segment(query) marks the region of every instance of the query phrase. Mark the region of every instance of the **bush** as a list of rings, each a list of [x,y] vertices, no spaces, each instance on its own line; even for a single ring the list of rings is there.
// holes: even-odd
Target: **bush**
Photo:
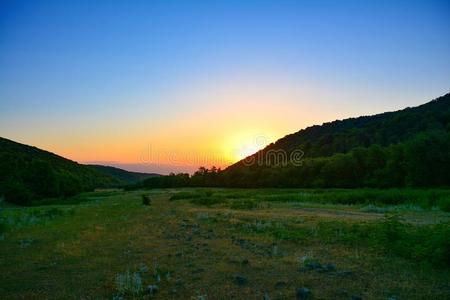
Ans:
[[[450,212],[450,197],[446,197],[448,198],[442,198],[438,203],[438,207],[442,210],[446,212]]]
[[[3,221],[4,220],[0,220],[0,235],[2,235],[6,230],[6,226]]]
[[[205,190],[204,193],[206,197],[211,197],[212,196],[214,192],[211,190]]]
[[[149,196],[145,194],[143,194],[141,195],[142,199],[142,204],[146,206],[149,206],[151,204],[151,200]]]
[[[3,191],[5,198],[6,201],[19,205],[26,205],[30,203],[33,195],[29,189],[19,182],[10,180],[3,185]]]

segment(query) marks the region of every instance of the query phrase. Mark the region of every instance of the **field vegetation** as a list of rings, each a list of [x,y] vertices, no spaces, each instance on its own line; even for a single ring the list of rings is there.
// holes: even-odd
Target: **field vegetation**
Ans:
[[[31,298],[162,299],[226,299],[230,298],[261,299],[358,299],[445,299],[450,297],[450,213],[444,208],[450,192],[446,190],[429,190],[399,189],[379,191],[370,189],[348,190],[187,188],[126,191],[114,190],[88,193],[43,206],[21,207],[3,203],[0,215],[0,269],[3,275],[0,285],[0,294],[6,299]]]

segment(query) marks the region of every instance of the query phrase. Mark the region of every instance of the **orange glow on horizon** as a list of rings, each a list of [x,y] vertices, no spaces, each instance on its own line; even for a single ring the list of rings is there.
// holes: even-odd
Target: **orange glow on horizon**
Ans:
[[[100,116],[95,112],[82,117],[87,119],[76,126],[54,128],[49,125],[50,134],[35,140],[29,139],[25,142],[53,152],[59,155],[82,163],[99,162],[110,162],[126,164],[138,164],[174,166],[214,166],[224,168],[256,152],[277,139],[324,118],[325,112],[319,111],[306,101],[308,94],[304,89],[301,93],[292,85],[269,79],[260,81],[252,80],[236,79],[235,84],[227,81],[221,85],[215,81],[192,86],[167,97],[169,104],[156,119],[147,113],[152,111],[151,102],[122,114],[108,115],[108,110]]]

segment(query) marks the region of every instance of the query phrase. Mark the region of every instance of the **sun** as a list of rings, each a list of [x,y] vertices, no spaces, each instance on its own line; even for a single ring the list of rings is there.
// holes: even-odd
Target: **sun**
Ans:
[[[255,153],[265,147],[269,143],[266,135],[260,134],[240,134],[232,136],[225,144],[226,155],[229,161],[233,163],[243,159]]]

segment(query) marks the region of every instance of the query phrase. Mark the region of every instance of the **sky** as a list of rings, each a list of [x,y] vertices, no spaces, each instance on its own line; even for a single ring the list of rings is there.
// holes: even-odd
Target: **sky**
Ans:
[[[119,166],[132,170],[164,173],[185,171],[191,172],[200,165],[224,167],[286,135],[312,125],[334,120],[395,110],[424,103],[450,91],[450,1],[326,1],[322,0],[272,1],[263,0],[191,1],[177,0],[145,1],[28,1],[1,0],[0,5],[0,136],[47,150],[82,163],[99,163]]]

